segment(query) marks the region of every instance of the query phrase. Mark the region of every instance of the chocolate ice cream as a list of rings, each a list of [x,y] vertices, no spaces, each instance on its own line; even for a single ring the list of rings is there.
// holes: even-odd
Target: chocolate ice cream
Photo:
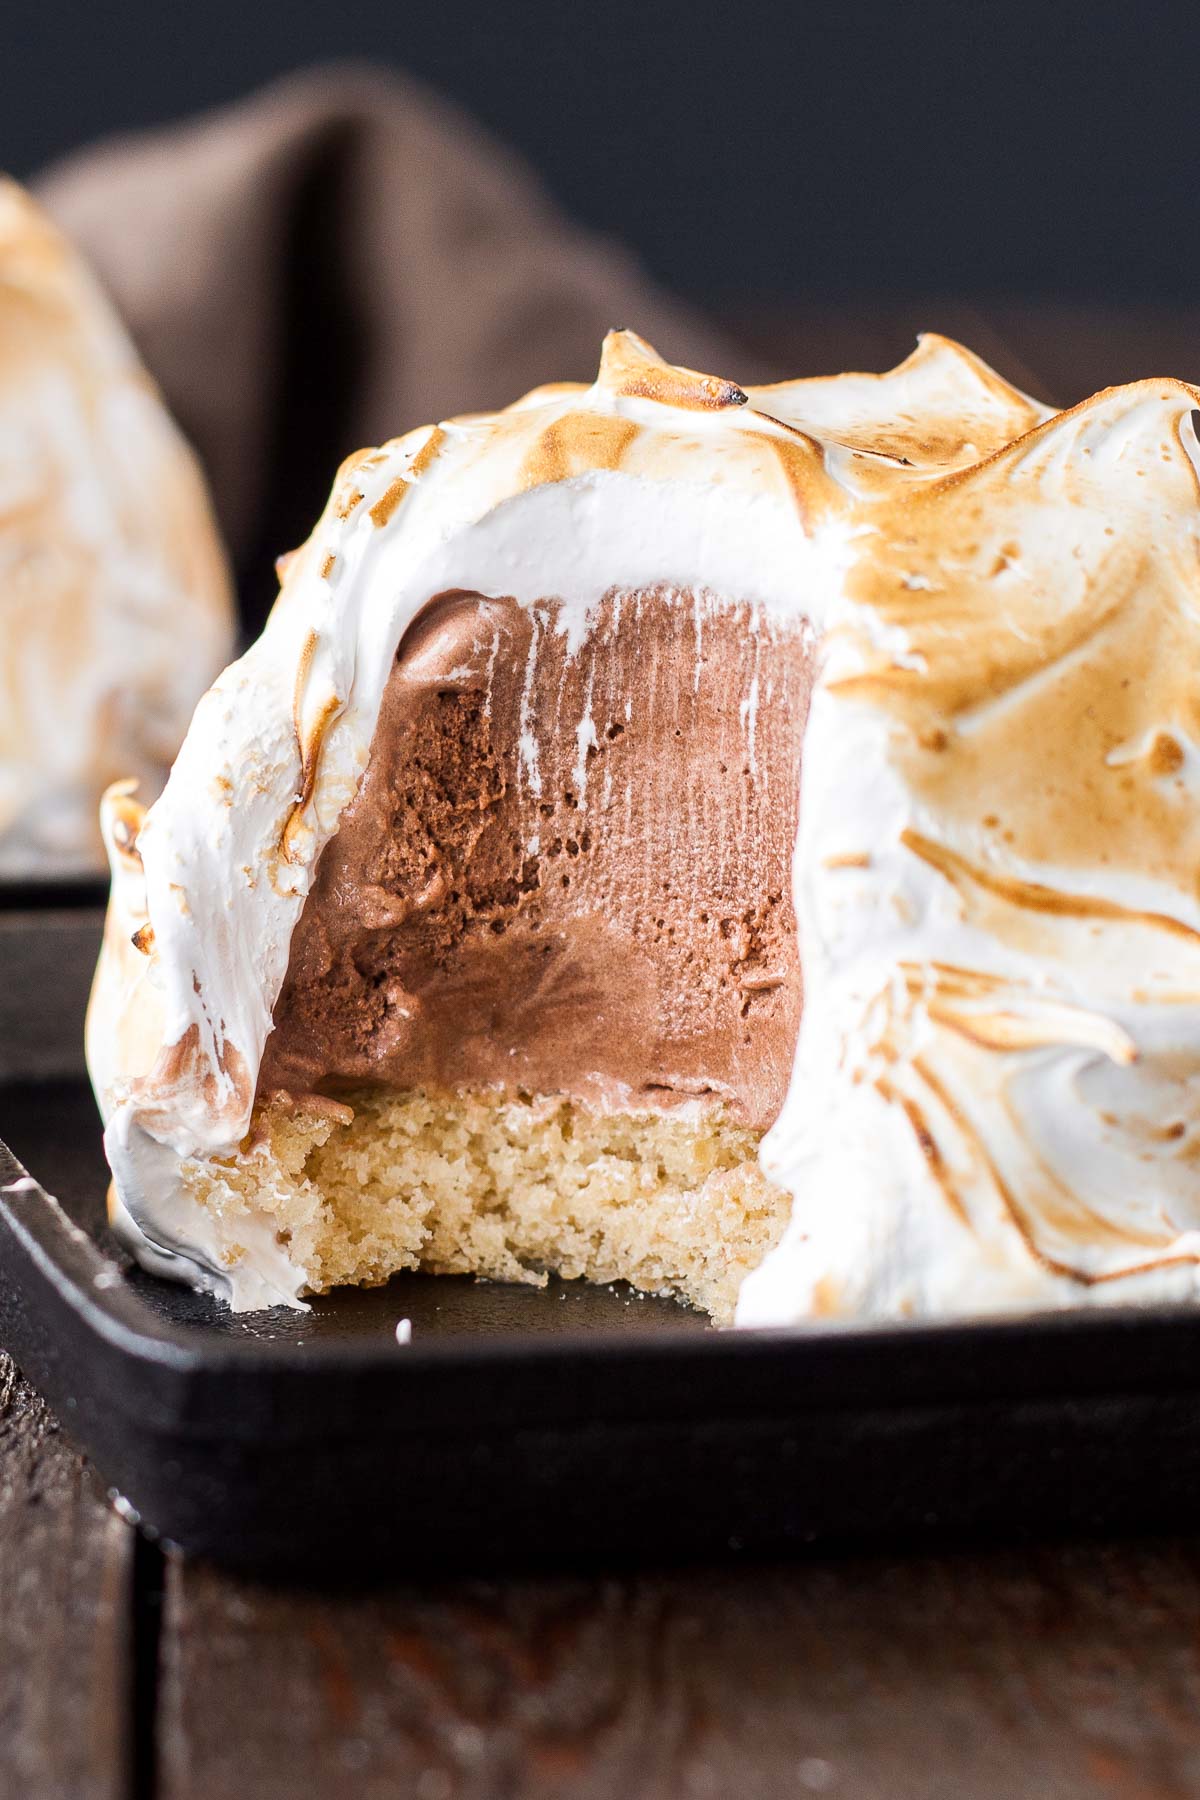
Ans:
[[[260,1077],[260,1092],[329,1093],[364,1082],[401,1088],[471,1086],[565,1095],[594,1107],[669,1108],[701,1096],[723,1101],[736,1120],[764,1129],[779,1110],[790,1074],[802,999],[789,871],[797,820],[800,757],[813,673],[812,636],[766,624],[748,606],[660,588],[606,596],[582,646],[569,653],[565,610],[552,599],[531,608],[458,591],[436,597],[401,641],[360,790],[325,851],[297,930]]]

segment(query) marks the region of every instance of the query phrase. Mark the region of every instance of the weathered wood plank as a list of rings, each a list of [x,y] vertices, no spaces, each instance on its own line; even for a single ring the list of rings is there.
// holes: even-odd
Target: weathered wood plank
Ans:
[[[872,1800],[1009,1800],[1018,1795],[1175,1800],[1200,1792],[1200,1551],[1178,1544],[851,1561],[599,1581],[544,1580],[337,1598],[268,1592],[198,1567],[168,1570],[160,1736],[165,1800],[278,1800],[354,1792],[358,1800],[613,1800],[703,1797],[761,1800],[818,1793]]]
[[[62,1439],[56,1422],[0,1351],[0,1795],[5,1800],[113,1800],[128,1793],[129,1633],[133,1532],[107,1507],[90,1471]]]

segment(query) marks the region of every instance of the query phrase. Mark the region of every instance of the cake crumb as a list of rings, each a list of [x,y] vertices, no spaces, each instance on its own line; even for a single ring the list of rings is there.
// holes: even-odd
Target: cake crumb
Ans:
[[[722,1104],[696,1110],[597,1113],[561,1095],[535,1094],[515,1101],[493,1090],[386,1089],[366,1087],[346,1092],[346,1124],[272,1092],[260,1099],[251,1133],[256,1148],[185,1171],[189,1192],[233,1230],[257,1209],[267,1210],[277,1232],[287,1231],[289,1256],[305,1271],[307,1292],[383,1283],[400,1270],[416,1269],[545,1287],[550,1272],[567,1282],[584,1279],[602,1287],[624,1280],[642,1294],[674,1295],[722,1324],[731,1322],[741,1281],[782,1237],[791,1202],[758,1167],[758,1133],[731,1118]]]

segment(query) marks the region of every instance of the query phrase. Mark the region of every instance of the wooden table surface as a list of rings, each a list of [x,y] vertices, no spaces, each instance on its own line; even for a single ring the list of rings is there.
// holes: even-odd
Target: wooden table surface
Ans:
[[[1061,1546],[612,1576],[406,1585],[354,1596],[266,1588],[160,1555],[119,1516],[44,1406],[0,1353],[0,1797],[4,1800],[313,1800],[350,1795],[370,1800],[660,1800],[774,1800],[818,1794],[867,1800],[1071,1800],[1080,1795],[1175,1800],[1200,1793],[1200,1546],[1185,1542]]]

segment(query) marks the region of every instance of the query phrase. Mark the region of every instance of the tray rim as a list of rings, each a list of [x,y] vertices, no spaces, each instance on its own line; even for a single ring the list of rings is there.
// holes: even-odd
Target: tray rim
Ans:
[[[75,875],[13,876],[0,877],[0,916],[14,915],[25,925],[39,925],[52,915],[94,914],[102,918],[107,908],[109,896],[109,878],[106,871],[80,871]]]

